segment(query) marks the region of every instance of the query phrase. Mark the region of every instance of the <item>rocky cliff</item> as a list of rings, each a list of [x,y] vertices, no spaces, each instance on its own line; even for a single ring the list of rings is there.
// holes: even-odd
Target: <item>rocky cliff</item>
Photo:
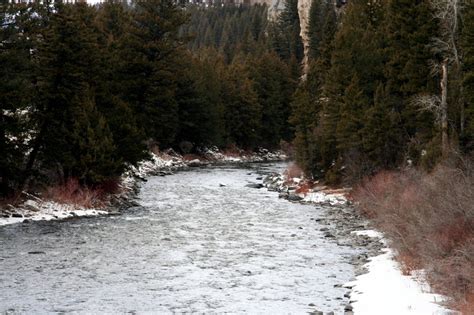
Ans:
[[[309,23],[309,13],[311,5],[312,0],[298,0],[298,9],[300,24],[300,30],[301,28],[300,36],[301,36],[304,48],[304,57],[302,62],[303,66],[303,77],[304,79],[308,71],[308,65],[309,43],[308,29]]]

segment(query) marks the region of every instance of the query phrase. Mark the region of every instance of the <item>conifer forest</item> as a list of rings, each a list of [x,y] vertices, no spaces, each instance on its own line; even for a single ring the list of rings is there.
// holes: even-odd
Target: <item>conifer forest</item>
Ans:
[[[384,234],[405,274],[422,268],[433,291],[446,297],[445,307],[467,315],[474,314],[474,3],[470,0],[285,0],[280,8],[274,9],[275,1],[237,2],[233,1],[109,0],[94,3],[44,0],[40,1],[2,1],[0,5],[0,209],[12,209],[32,195],[42,199],[52,187],[74,187],[73,195],[85,191],[100,191],[102,201],[120,193],[121,178],[131,170],[153,160],[158,152],[172,152],[198,161],[209,148],[221,152],[283,152],[291,161],[281,191],[288,199],[319,190],[343,191],[347,206]],[[230,310],[169,308],[173,312],[225,312]],[[393,314],[359,311],[354,303],[354,315]],[[345,314],[353,314],[351,305],[344,309]],[[292,177],[299,178],[293,188],[290,183]],[[301,14],[306,3],[307,19]]]

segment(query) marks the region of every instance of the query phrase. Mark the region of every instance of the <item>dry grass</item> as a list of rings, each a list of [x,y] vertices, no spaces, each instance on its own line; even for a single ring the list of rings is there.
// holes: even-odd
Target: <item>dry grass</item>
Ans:
[[[435,290],[451,297],[455,306],[460,309],[472,307],[474,292],[474,167],[465,161],[461,166],[456,167],[440,165],[430,175],[414,170],[407,170],[399,172],[382,172],[363,182],[354,192],[352,196],[363,213],[374,220],[379,227],[391,238],[407,274],[413,269],[424,268],[427,272],[429,280]]]
[[[301,194],[307,195],[309,193],[313,186],[313,183],[308,181],[306,181],[297,186],[296,193]]]
[[[405,275],[411,275],[413,271],[415,271],[421,269],[422,267],[420,260],[406,253],[399,253],[396,258],[400,262],[402,274]]]
[[[187,162],[191,161],[196,160],[196,159],[201,161],[202,159],[203,161],[203,157],[196,154],[187,154],[183,155],[183,157],[184,162],[185,161],[189,161]]]
[[[467,296],[466,300],[459,305],[459,310],[460,310],[462,314],[474,314],[474,293],[472,293]]]
[[[111,180],[102,184],[99,186],[91,188],[82,186],[77,179],[71,178],[64,184],[47,188],[45,195],[46,199],[55,201],[62,204],[71,204],[82,207],[89,208],[99,207],[100,208],[105,206],[107,198],[110,194],[118,192],[119,188],[119,184],[118,180]]]
[[[244,152],[235,145],[232,144],[225,148],[222,153],[226,156],[229,157],[233,157],[237,158],[242,156]]]

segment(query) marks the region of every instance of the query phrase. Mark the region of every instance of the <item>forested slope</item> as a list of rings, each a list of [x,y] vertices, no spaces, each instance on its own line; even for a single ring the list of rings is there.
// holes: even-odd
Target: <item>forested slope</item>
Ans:
[[[290,109],[288,104],[299,79],[300,42],[297,36],[299,29],[293,29],[297,18],[296,7],[292,7],[292,20],[278,21],[270,32],[266,6],[218,6],[209,8],[177,6],[173,1],[153,0],[128,4],[117,1],[110,1],[92,7],[86,4],[36,3],[2,4],[0,19],[0,90],[1,115],[0,140],[0,191],[3,196],[9,196],[32,185],[51,185],[77,179],[84,186],[99,186],[116,180],[126,168],[147,157],[148,150],[154,147],[175,149],[191,153],[205,146],[237,146],[246,150],[259,147],[278,148],[281,141],[291,141],[292,134],[288,120]]]

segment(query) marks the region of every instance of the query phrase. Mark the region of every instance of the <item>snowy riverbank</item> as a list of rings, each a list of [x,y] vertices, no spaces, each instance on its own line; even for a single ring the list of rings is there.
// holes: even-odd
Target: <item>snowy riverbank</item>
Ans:
[[[333,209],[328,213],[325,223],[327,224],[326,235],[342,246],[358,246],[366,249],[366,254],[353,257],[352,262],[356,271],[356,278],[343,286],[351,290],[349,296],[350,302],[345,309],[345,314],[366,315],[445,315],[458,313],[449,310],[440,305],[445,299],[442,295],[432,294],[430,288],[424,279],[422,271],[415,272],[409,276],[403,274],[399,264],[395,259],[395,254],[383,234],[370,228],[370,222],[360,216],[351,208],[346,196],[350,189],[332,190],[324,186],[309,184],[300,178],[275,173],[268,176],[264,181],[268,189],[280,192],[280,197],[295,202],[310,203],[320,206],[329,206]]]
[[[6,205],[0,212],[0,226],[5,225],[33,221],[40,221],[61,220],[76,217],[84,217],[101,215],[116,214],[118,209],[124,208],[135,205],[133,198],[138,192],[140,182],[145,181],[147,176],[163,176],[170,175],[177,171],[193,167],[203,167],[208,165],[276,161],[281,161],[287,158],[282,151],[269,151],[264,148],[252,153],[238,150],[230,154],[226,154],[214,147],[202,151],[199,155],[189,156],[179,154],[172,150],[168,150],[157,153],[151,153],[151,159],[142,162],[136,167],[132,167],[121,177],[120,193],[110,196],[109,200],[105,202],[103,207],[97,208],[88,208],[74,204],[66,204],[51,200],[46,200],[30,194],[24,193],[24,201],[17,205]]]

